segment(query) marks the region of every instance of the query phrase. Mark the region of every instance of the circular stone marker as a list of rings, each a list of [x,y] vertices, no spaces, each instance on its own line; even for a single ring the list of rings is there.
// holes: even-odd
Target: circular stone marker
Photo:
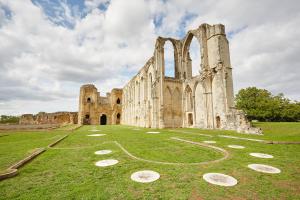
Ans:
[[[153,134],[157,134],[161,132],[150,131],[146,133]]]
[[[215,141],[203,141],[203,143],[211,144],[215,144],[217,142]]]
[[[131,175],[131,179],[134,181],[142,183],[146,183],[153,182],[159,179],[160,178],[160,174],[154,171],[148,170],[143,170],[145,171],[140,171],[136,172]]]
[[[89,131],[93,132],[97,132],[102,130],[91,129],[93,130],[89,130]]]
[[[273,156],[268,154],[260,153],[252,153],[248,154],[254,157],[263,158],[273,158]]]
[[[237,184],[237,180],[234,178],[228,175],[223,174],[219,173],[207,173],[203,175],[203,179],[208,182],[215,185],[224,186],[233,186]]]
[[[236,145],[228,145],[229,148],[240,149],[244,149],[245,147],[244,146]]]
[[[267,165],[261,164],[249,164],[248,167],[253,170],[260,172],[267,173],[276,174],[281,172],[281,170],[277,168]]]
[[[113,151],[109,150],[98,150],[100,151],[96,151],[95,154],[98,155],[102,155],[109,154]]]
[[[95,163],[96,166],[101,167],[105,167],[114,165],[118,163],[118,160],[112,159],[108,159],[106,160],[102,160]]]
[[[107,134],[89,134],[91,135],[86,135],[92,137],[103,136]]]

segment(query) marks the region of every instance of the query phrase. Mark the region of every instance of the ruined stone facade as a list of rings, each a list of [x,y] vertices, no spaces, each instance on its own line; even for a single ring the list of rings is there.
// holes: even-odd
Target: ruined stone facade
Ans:
[[[49,113],[41,112],[35,115],[31,114],[23,114],[20,118],[19,124],[26,125],[46,124],[77,124],[78,117],[77,112],[63,112]]]
[[[203,24],[196,29],[189,31],[184,38],[180,40],[169,38],[158,37],[156,41],[154,53],[142,69],[129,82],[123,89],[122,124],[153,128],[180,127],[191,127],[209,129],[225,129],[248,133],[260,133],[260,129],[252,128],[246,118],[243,112],[235,109],[232,74],[232,67],[230,61],[229,45],[226,37],[224,25],[220,24],[214,25]],[[164,43],[169,40],[173,45],[174,49],[175,70],[175,77],[165,77]],[[194,36],[200,44],[201,63],[199,67],[200,74],[196,76],[192,76],[192,67],[189,49]]]
[[[99,117],[104,113],[109,116],[108,124],[114,124],[116,120],[114,116],[118,113],[122,114],[121,120],[121,124],[152,128],[165,128],[190,127],[208,129],[218,129],[235,130],[246,133],[261,133],[261,130],[251,127],[243,112],[235,109],[232,74],[232,67],[230,62],[229,45],[226,37],[224,24],[217,24],[212,26],[207,24],[203,24],[196,29],[188,31],[185,37],[181,40],[170,38],[157,37],[155,48],[153,55],[144,66],[125,86],[123,90],[118,90],[119,94],[118,98],[122,99],[122,113],[118,106],[117,110],[114,106],[116,101],[115,95],[110,95],[107,97],[101,97],[93,85],[86,85],[81,87],[80,96],[79,123],[85,123],[84,116],[89,115],[89,124],[99,124]],[[170,78],[165,75],[165,69],[164,46],[166,41],[170,41],[174,49],[174,58],[175,62],[174,66],[175,76]],[[190,43],[195,36],[200,45],[201,63],[199,67],[199,75],[192,76],[192,61],[190,55]],[[92,102],[87,102],[89,97]]]
[[[78,120],[79,124],[92,124],[94,125],[99,124],[103,125],[110,124],[121,124],[121,113],[122,109],[121,105],[122,101],[122,89],[112,89],[111,93],[107,93],[105,97],[101,96],[97,89],[94,85],[89,84],[87,85],[83,85],[80,89],[79,107]]]

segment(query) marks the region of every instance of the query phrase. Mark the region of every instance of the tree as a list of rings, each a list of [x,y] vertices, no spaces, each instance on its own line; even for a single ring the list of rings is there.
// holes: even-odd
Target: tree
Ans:
[[[19,123],[19,117],[15,116],[13,116],[1,115],[0,118],[0,124],[6,124],[6,123],[10,124],[14,124]]]
[[[247,115],[248,119],[252,120],[255,119],[262,121],[300,121],[300,102],[293,102],[287,98],[281,93],[275,96],[274,96],[267,90],[263,89],[259,89],[255,87],[248,87],[248,88],[240,90],[236,96],[236,104],[237,108],[243,110]]]

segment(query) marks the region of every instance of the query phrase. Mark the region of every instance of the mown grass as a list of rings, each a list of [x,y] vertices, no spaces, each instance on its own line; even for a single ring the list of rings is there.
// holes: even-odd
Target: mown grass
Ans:
[[[9,132],[5,133],[5,132],[0,133],[0,171],[4,171],[11,165],[29,155],[37,148],[45,147],[52,142],[53,142],[63,135],[65,133],[59,132],[40,131],[36,132]]]
[[[217,131],[193,129],[177,129],[177,131],[185,131],[190,133],[175,132],[169,129],[159,130],[161,134],[147,134],[148,129],[133,130],[133,127],[125,126],[84,126],[70,134],[70,136],[57,145],[54,149],[49,149],[43,154],[20,170],[20,174],[16,177],[0,182],[0,199],[300,199],[300,145],[275,145],[249,141],[218,137],[219,134],[278,141],[300,141],[300,123],[257,123],[256,126],[263,128],[265,135],[258,136],[239,134],[232,131]],[[202,165],[166,165],[140,161],[130,157],[121,150],[113,141],[117,141],[133,155],[145,159],[166,162],[180,162],[187,163],[200,162],[219,159],[224,155],[211,149],[181,142],[169,138],[176,137],[189,140],[201,142],[205,140],[213,140],[218,142],[214,145],[226,149],[230,154],[229,159],[220,162]],[[48,133],[15,133],[15,138],[7,139],[11,136],[0,137],[0,143],[6,145],[5,152],[1,154],[1,166],[10,157],[15,157],[14,142],[31,144],[32,146],[20,146],[24,153],[35,147],[46,145],[42,139],[37,145],[33,139],[29,139],[27,134],[40,138],[59,135],[65,133],[61,131],[52,131]],[[209,184],[202,179],[203,174],[210,172],[226,173],[238,179],[238,184],[233,187],[222,187]],[[133,172],[147,169],[157,171],[161,176],[159,180],[152,183],[142,184],[131,181],[130,176]],[[247,164],[258,163],[271,165],[282,170],[281,174],[263,174],[248,169]],[[93,165],[96,161],[110,158],[120,160],[117,165],[104,168],[99,168]],[[262,159],[249,156],[249,152],[258,152],[272,154],[274,159]],[[94,152],[102,149],[111,149],[114,153],[106,155],[95,155]],[[243,145],[247,148],[241,150],[227,148],[229,144]],[[101,137],[87,137],[86,135],[96,133],[107,134]],[[102,130],[101,132],[88,132],[95,127]],[[204,136],[199,134],[207,134],[213,137]]]

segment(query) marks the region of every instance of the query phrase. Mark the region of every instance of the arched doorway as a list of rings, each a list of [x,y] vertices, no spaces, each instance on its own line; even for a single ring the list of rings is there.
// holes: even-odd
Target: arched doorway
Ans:
[[[219,116],[217,116],[216,119],[216,128],[220,128],[221,124],[221,121]]]
[[[188,126],[192,126],[193,124],[193,114],[192,113],[188,113]]]
[[[116,124],[120,124],[121,114],[119,112],[116,117]]]
[[[102,114],[100,118],[100,125],[106,125],[107,123],[107,116],[104,114]]]
[[[85,125],[89,125],[90,123],[90,115],[88,114],[86,114],[83,120],[83,124]],[[56,119],[56,116],[53,118]]]

